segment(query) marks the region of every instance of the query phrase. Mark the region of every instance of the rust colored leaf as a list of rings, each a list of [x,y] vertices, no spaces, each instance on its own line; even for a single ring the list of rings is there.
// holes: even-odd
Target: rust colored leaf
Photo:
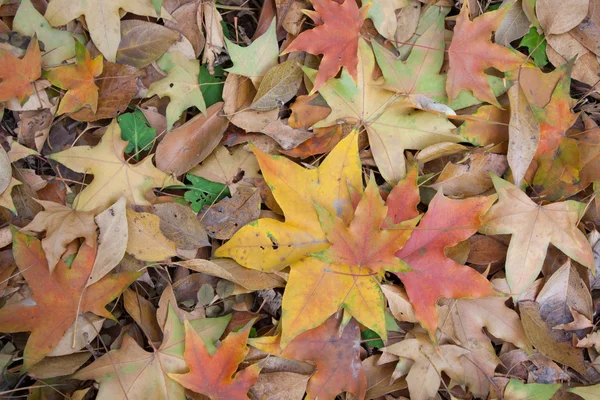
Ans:
[[[307,389],[308,399],[333,400],[340,392],[348,392],[363,399],[366,391],[366,375],[360,361],[360,331],[357,323],[353,319],[346,327],[341,327],[339,319],[332,315],[322,326],[303,333],[295,338],[284,350],[280,350],[279,336],[264,337],[250,340],[250,345],[266,352],[285,358],[310,362],[316,365],[317,371],[309,380]],[[340,335],[340,329],[344,330]]]
[[[471,21],[469,17],[469,2],[465,1],[457,20],[452,42],[448,50],[449,56],[449,68],[446,89],[450,100],[455,99],[461,90],[471,90],[476,98],[501,107],[489,85],[487,76],[484,71],[488,68],[493,67],[500,71],[506,71],[517,68],[524,62],[525,57],[500,45],[491,43],[490,39],[492,32],[497,31],[510,7],[506,6],[495,11],[487,12]]]
[[[186,320],[185,325],[185,347],[184,358],[191,371],[186,374],[168,374],[170,378],[174,380],[193,392],[206,395],[215,400],[241,400],[248,399],[247,392],[257,379],[261,368],[259,364],[252,365],[236,373],[238,366],[244,359],[249,350],[246,344],[252,323],[247,324],[244,328],[237,332],[229,334],[215,353],[211,355],[202,339]]]
[[[157,168],[167,173],[177,176],[181,175],[190,170],[209,156],[223,138],[223,134],[229,123],[229,121],[222,114],[222,102],[213,105],[207,109],[206,114],[199,114],[179,127],[169,132],[159,144],[156,151],[156,160]]]
[[[368,7],[358,8],[355,0],[346,0],[341,4],[331,0],[312,0],[315,11],[309,15],[318,26],[302,33],[285,49],[284,54],[303,50],[315,55],[323,54],[323,58],[314,84],[313,91],[317,90],[329,79],[334,77],[342,67],[346,67],[353,78],[357,81],[358,47],[358,41],[360,34],[360,29],[364,21]]]
[[[120,273],[107,276],[86,289],[86,284],[94,263],[97,248],[84,243],[70,267],[60,260],[51,275],[40,241],[13,229],[13,246],[15,260],[22,275],[27,281],[33,292],[32,297],[0,309],[0,332],[31,332],[25,348],[23,370],[27,370],[53,351],[64,334],[79,315],[89,311],[106,318],[115,319],[105,306],[141,275],[140,273]]]
[[[396,253],[414,271],[397,274],[406,287],[408,296],[415,310],[415,314],[421,324],[434,339],[438,322],[436,303],[439,298],[479,298],[498,295],[489,281],[473,269],[461,265],[445,256],[444,249],[455,245],[473,235],[482,224],[481,217],[491,206],[496,196],[477,197],[461,200],[452,200],[438,193],[429,205],[428,211],[404,247]]]

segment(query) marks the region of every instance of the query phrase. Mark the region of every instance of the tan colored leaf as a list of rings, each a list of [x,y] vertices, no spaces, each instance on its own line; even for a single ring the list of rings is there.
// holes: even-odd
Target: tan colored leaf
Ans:
[[[53,271],[60,258],[67,248],[68,244],[79,237],[83,237],[90,246],[96,241],[96,225],[94,221],[94,213],[89,211],[78,211],[60,204],[48,201],[36,200],[43,206],[45,210],[37,214],[33,221],[22,229],[26,232],[46,232],[44,239],[42,239],[42,246],[48,260],[49,271]]]
[[[194,48],[195,56],[198,57],[205,46],[205,38],[202,29],[202,25],[198,25],[197,14],[200,1],[196,0],[182,5],[172,13],[173,20],[169,21],[165,21],[165,27],[169,28],[180,33],[188,39]]]
[[[173,30],[169,29],[169,22],[165,23],[166,28],[159,24],[140,20],[125,20],[121,22],[121,41],[116,56],[117,63],[131,65],[139,68],[143,68],[155,61],[166,52],[169,47],[179,39],[179,34]]]
[[[400,321],[412,322],[414,323],[419,322],[414,314],[414,310],[407,295],[405,290],[401,286],[385,284],[381,286],[382,291],[387,299],[390,310],[393,316]]]
[[[100,230],[98,250],[94,265],[86,286],[89,286],[98,281],[119,264],[126,252],[128,240],[128,230],[126,212],[126,197],[121,197],[116,203],[95,217],[95,221]]]
[[[4,192],[8,187],[12,178],[12,171],[11,162],[7,153],[4,148],[0,148],[0,193]]]
[[[153,212],[160,220],[160,230],[165,237],[174,242],[178,249],[189,250],[195,250],[201,247],[210,245],[205,231],[195,214],[189,207],[178,203],[170,202],[168,203],[153,205]]]
[[[293,98],[296,94],[302,82],[303,74],[296,59],[291,59],[272,68],[266,73],[261,82],[250,108],[259,111],[266,111],[279,108]]]
[[[210,260],[196,259],[192,260],[178,262],[177,265],[199,272],[231,281],[250,291],[262,290],[285,286],[285,281],[276,274],[266,273],[259,271],[248,269],[241,266],[231,259],[218,259]]]
[[[129,234],[127,244],[127,252],[139,260],[152,262],[161,261],[167,258],[177,255],[175,243],[165,237],[159,227],[161,219],[157,216],[146,212],[138,213],[129,208],[126,211]]]
[[[57,357],[47,357],[27,371],[28,375],[36,379],[47,379],[70,375],[78,370],[92,355],[89,351],[78,353]]]
[[[276,372],[272,373],[264,373],[260,374],[258,379],[249,391],[255,398],[263,400],[296,400],[302,398],[306,390],[307,383],[310,376],[289,372]]]
[[[155,344],[160,343],[162,333],[157,321],[156,310],[153,304],[131,289],[126,289],[123,293],[123,302],[125,309],[146,335],[149,341]]]
[[[560,34],[565,33],[575,27],[587,16],[590,2],[590,0],[538,0],[535,4],[537,18],[546,35],[553,34]],[[567,12],[560,12],[557,10],[564,10]]]
[[[223,137],[223,133],[227,127],[229,122],[222,114],[222,107],[223,103],[216,103],[207,109],[206,115],[199,114],[179,127],[167,133],[158,146],[156,150],[156,160],[157,168],[167,173],[177,176],[181,175],[188,171],[209,156],[219,143]]]
[[[283,150],[290,150],[295,148],[302,143],[311,138],[315,135],[315,132],[304,129],[294,128],[288,125],[287,120],[285,121],[279,119],[270,123],[263,128],[262,128],[261,132],[267,135],[276,141],[280,145]]]
[[[499,28],[495,33],[495,42],[507,46],[513,41],[522,37],[528,33],[530,25],[530,23],[523,9],[522,0],[518,0],[514,3],[513,0],[504,0],[502,4],[512,3],[512,7],[507,12]]]
[[[521,314],[521,318],[525,332],[532,345],[542,354],[556,361],[566,365],[572,368],[585,376],[587,368],[584,361],[582,350],[574,347],[568,343],[555,343],[547,333],[545,324],[540,315],[538,303],[530,301],[524,302],[519,302],[519,309]]]
[[[520,84],[517,81],[508,91],[511,108],[511,112],[509,128],[509,138],[507,159],[513,175],[516,186],[520,186],[527,170],[537,150],[540,139],[540,126],[539,121],[534,114],[533,110],[526,97]]]
[[[53,351],[48,355],[52,357],[62,356],[72,354],[81,350],[98,336],[99,333],[106,318],[98,316],[92,313],[88,313],[79,316],[76,320],[65,332]]]

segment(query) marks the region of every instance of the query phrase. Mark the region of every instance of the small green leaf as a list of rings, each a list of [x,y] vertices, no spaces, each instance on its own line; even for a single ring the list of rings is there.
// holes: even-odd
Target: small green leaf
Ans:
[[[217,202],[221,199],[230,195],[230,192],[226,185],[210,181],[200,177],[190,174],[189,173],[186,177],[188,181],[193,185],[191,186],[187,186],[188,190],[184,193],[184,198],[191,203],[190,206],[194,212],[198,213],[206,205],[210,205]]]
[[[150,127],[144,115],[140,110],[134,111],[136,112],[124,114],[118,117],[118,122],[121,129],[121,138],[129,142],[125,150],[126,153],[134,152],[136,160],[139,160],[141,151],[148,150],[156,136],[156,130]]]
[[[546,41],[544,37],[538,33],[535,27],[532,27],[529,31],[523,38],[520,43],[520,46],[523,46],[527,48],[537,67],[542,67],[548,64],[548,59],[546,53]]]
[[[222,96],[225,78],[223,68],[218,66],[214,67],[214,75],[211,75],[206,65],[201,65],[198,77],[198,81],[200,85],[200,89],[205,101],[206,107],[209,107],[223,100]]]
[[[384,344],[379,335],[372,330],[366,330],[362,332],[361,333],[361,339],[366,341],[365,342],[369,348],[380,348],[384,347]]]
[[[556,392],[561,386],[561,384],[539,384],[533,383],[529,384],[525,384],[516,379],[511,379],[505,390],[504,398],[530,400],[550,400]]]
[[[160,16],[161,12],[161,9],[163,4],[163,0],[152,0],[152,3],[157,14],[158,15]]]

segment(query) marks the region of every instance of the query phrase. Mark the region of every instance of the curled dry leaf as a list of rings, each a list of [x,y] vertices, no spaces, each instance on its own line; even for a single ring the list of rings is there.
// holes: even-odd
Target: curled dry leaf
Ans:
[[[205,45],[205,38],[202,29],[202,25],[198,24],[197,14],[200,2],[202,1],[196,0],[183,4],[172,13],[173,20],[169,21],[165,21],[165,27],[178,32],[185,36],[190,42],[194,49],[196,57],[198,57],[202,51]]]
[[[107,209],[95,217],[95,221],[98,226],[100,233],[98,240],[98,251],[87,285],[88,287],[99,280],[116,267],[123,258],[127,249],[128,237],[128,228],[126,212],[126,198],[122,197]]]
[[[176,264],[194,271],[217,277],[233,282],[248,291],[254,291],[270,289],[285,286],[285,281],[277,275],[248,269],[244,268],[231,259],[217,259],[211,260],[196,259],[179,262]]]

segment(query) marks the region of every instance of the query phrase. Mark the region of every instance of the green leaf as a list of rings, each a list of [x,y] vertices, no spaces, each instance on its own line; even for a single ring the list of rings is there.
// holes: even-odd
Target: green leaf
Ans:
[[[161,9],[163,4],[163,0],[152,0],[152,3],[157,14],[158,15],[160,16],[161,12]]]
[[[209,107],[223,100],[222,96],[225,78],[223,68],[218,66],[214,67],[214,75],[211,75],[206,65],[201,65],[198,77],[198,82],[200,85],[200,89],[205,101],[206,107]]]
[[[122,132],[121,135],[123,140],[127,140],[129,142],[125,150],[126,153],[134,152],[136,160],[139,160],[141,151],[148,150],[156,136],[156,130],[150,127],[144,115],[140,110],[134,111],[136,112],[124,114],[118,117],[118,122]]]
[[[546,53],[546,41],[544,37],[538,33],[536,28],[532,27],[529,31],[523,38],[520,43],[520,46],[523,46],[527,48],[530,55],[533,59],[536,66],[541,68],[549,63]]]
[[[525,384],[516,379],[511,379],[505,390],[504,398],[518,400],[550,400],[552,397],[561,386],[561,384],[538,384],[534,383],[530,384]]]
[[[366,341],[365,342],[369,348],[381,348],[385,346],[379,335],[372,330],[368,329],[369,330],[362,331],[361,334],[361,339]]]
[[[190,174],[189,173],[186,177],[188,181],[193,185],[188,187],[188,191],[184,194],[184,198],[191,203],[190,206],[194,212],[198,213],[206,205],[210,205],[217,202],[221,199],[230,195],[230,192],[226,185],[210,181],[200,177]]]

